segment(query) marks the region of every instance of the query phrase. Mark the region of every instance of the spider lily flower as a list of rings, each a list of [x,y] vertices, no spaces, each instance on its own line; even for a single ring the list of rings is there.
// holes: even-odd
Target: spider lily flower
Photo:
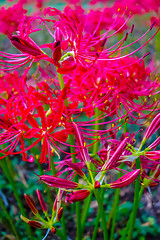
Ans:
[[[42,93],[31,86],[25,93],[25,97],[18,96],[11,98],[7,101],[6,108],[2,110],[5,115],[5,119],[2,115],[0,118],[0,125],[5,131],[2,132],[0,139],[0,145],[6,144],[1,151],[4,155],[3,158],[7,155],[17,154],[22,153],[25,161],[28,161],[27,151],[39,143],[42,145],[42,149],[40,159],[40,163],[49,162],[49,170],[50,168],[50,160],[54,153],[54,146],[61,150],[58,146],[59,141],[62,144],[67,144],[66,141],[70,132],[72,132],[71,127],[65,124],[65,118],[63,118],[64,108],[64,100],[66,97],[66,88],[63,89],[58,97],[55,97],[51,88],[45,83],[45,88]],[[50,114],[48,115],[44,108],[47,104],[50,109]],[[27,141],[24,139],[30,139],[34,139],[31,144],[27,146]],[[20,142],[21,151],[14,151]],[[63,129],[58,130],[62,125],[63,122]],[[28,160],[34,160],[32,158]],[[61,108],[58,106],[61,105]]]
[[[4,6],[0,8],[0,32],[4,34],[7,34],[8,31],[11,34],[16,31],[17,31],[19,23],[24,16],[27,12],[27,10],[23,8],[23,6],[22,1],[17,1],[19,2],[6,9],[5,8]]]
[[[133,171],[126,174],[114,182],[110,184],[108,184],[106,185],[110,188],[114,188],[113,189],[124,187],[127,186],[133,182],[138,177],[140,173],[140,169],[137,169]]]
[[[29,36],[32,32],[38,31],[40,29],[35,30],[31,29],[30,24],[31,26],[31,24],[35,18],[31,18],[27,23],[25,23],[26,19],[26,17],[24,17],[19,24],[18,31],[18,35],[12,35],[8,32],[7,34],[11,42],[16,48],[22,52],[22,54],[15,54],[5,53],[0,51],[0,56],[4,58],[0,60],[0,64],[2,67],[2,69],[7,71],[16,69],[25,65],[30,62],[30,63],[25,72],[27,73],[31,67],[34,61],[35,62],[43,59],[48,61],[54,63],[52,59],[47,56],[42,50]]]
[[[49,14],[49,16],[59,16],[59,21],[53,20],[55,32],[58,28],[58,38],[57,40],[61,39],[61,43],[63,51],[64,51],[64,55],[62,55],[62,60],[69,56],[73,56],[73,61],[76,62],[77,66],[81,66],[81,68],[85,70],[91,68],[97,61],[104,62],[119,61],[134,54],[143,48],[157,33],[159,29],[154,33],[152,37],[147,40],[144,44],[135,50],[123,56],[118,56],[114,57],[114,55],[120,51],[125,49],[131,46],[142,39],[148,32],[152,30],[154,24],[147,30],[145,34],[135,41],[125,46],[122,46],[127,39],[129,33],[133,33],[133,26],[129,31],[120,41],[109,48],[105,49],[106,40],[113,36],[123,28],[130,17],[129,13],[127,20],[113,33],[109,34],[114,28],[117,23],[117,18],[115,21],[109,28],[109,30],[102,34],[97,36],[97,31],[101,22],[102,18],[101,17],[94,32],[92,34],[83,23],[83,20],[79,19],[76,14],[73,10],[66,12],[62,13],[62,12],[54,8],[47,8],[44,14]],[[87,15],[83,17],[87,18]],[[50,32],[52,36],[54,35]],[[147,55],[145,54],[143,57]],[[94,51],[91,50],[94,49]]]
[[[152,134],[153,135],[160,127],[160,113],[158,114],[157,114],[153,120],[150,125],[147,129],[145,133],[143,138],[142,142],[143,146],[144,144],[146,141],[146,140],[150,138]]]
[[[13,36],[9,36],[11,42],[16,48],[22,52],[22,54],[12,54],[0,52],[0,56],[4,58],[0,60],[0,65],[6,68],[1,68],[4,70],[13,70],[25,65],[26,64],[30,62],[31,62],[30,66],[27,68],[30,68],[34,61],[40,60],[47,57],[47,56],[33,41],[29,40],[27,40],[17,35],[11,35]]]

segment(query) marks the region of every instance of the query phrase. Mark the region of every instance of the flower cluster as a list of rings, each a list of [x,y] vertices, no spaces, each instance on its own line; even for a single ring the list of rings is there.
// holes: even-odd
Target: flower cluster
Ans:
[[[160,143],[160,136],[147,147],[147,142],[160,129],[160,101],[159,97],[160,91],[160,79],[155,63],[151,62],[146,67],[145,60],[150,53],[145,47],[160,32],[154,20],[143,35],[135,39],[136,32],[134,25],[130,26],[129,21],[132,16],[131,9],[134,14],[155,11],[156,2],[151,10],[146,4],[141,4],[131,0],[127,7],[124,1],[117,1],[110,7],[107,2],[103,10],[98,9],[87,11],[78,3],[73,6],[73,1],[69,1],[71,5],[66,6],[63,11],[50,7],[45,8],[41,13],[35,13],[27,17],[25,8],[31,1],[21,0],[8,9],[0,8],[0,22],[1,30],[8,38],[14,50],[10,53],[4,50],[0,51],[0,147],[0,161],[6,157],[21,154],[23,160],[31,163],[38,158],[40,164],[47,163],[49,173],[42,171],[39,176],[35,171],[41,182],[56,190],[56,199],[53,205],[51,218],[48,212],[47,207],[39,190],[37,190],[37,195],[46,219],[41,216],[35,203],[29,195],[24,196],[35,218],[31,220],[23,216],[20,217],[31,226],[56,233],[56,223],[60,221],[63,211],[61,204],[66,204],[82,201],[94,193],[101,212],[104,235],[104,239],[107,240],[105,216],[97,194],[105,189],[116,189],[128,186],[134,182],[136,187],[141,183],[142,189],[158,184],[160,173],[160,151],[157,147]],[[145,125],[149,124],[139,144],[134,141],[137,135],[132,128]],[[36,8],[43,7],[46,1],[36,0]],[[15,18],[15,11],[18,7],[19,15]],[[91,1],[90,4],[95,4],[102,1]],[[55,161],[54,154],[58,155],[59,160]],[[121,173],[118,178],[116,173]]]

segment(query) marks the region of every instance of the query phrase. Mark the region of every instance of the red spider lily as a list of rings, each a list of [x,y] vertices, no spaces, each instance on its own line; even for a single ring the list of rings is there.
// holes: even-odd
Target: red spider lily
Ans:
[[[0,10],[0,32],[4,34],[7,34],[8,31],[11,35],[14,31],[17,31],[19,23],[24,16],[27,12],[27,10],[23,8],[23,6],[21,2],[18,2],[18,3],[6,9],[4,8],[6,7],[1,7]]]
[[[60,20],[58,21],[53,20],[55,32],[58,28],[58,34],[54,36],[57,37],[56,41],[61,41],[62,50],[67,51],[66,55],[62,56],[61,60],[65,59],[65,57],[72,56],[74,60],[75,64],[76,64],[85,70],[93,66],[96,61],[105,62],[118,61],[123,59],[132,55],[138,51],[142,48],[156,35],[159,30],[149,39],[140,47],[134,51],[130,53],[123,56],[111,57],[116,53],[132,45],[137,42],[145,36],[153,27],[153,24],[150,28],[145,34],[134,42],[124,47],[122,47],[127,38],[128,34],[132,32],[133,28],[122,38],[119,42],[107,49],[104,48],[105,43],[107,39],[108,39],[118,32],[119,32],[126,22],[120,27],[114,33],[109,35],[109,32],[114,29],[115,23],[111,26],[107,32],[101,35],[97,36],[96,34],[98,26],[93,33],[87,32],[87,25],[85,28],[80,19],[79,20],[74,11],[67,11],[64,13],[54,8],[49,8],[44,12],[52,16],[58,16]],[[94,47],[94,51],[90,50]],[[49,19],[48,21],[53,21]]]
[[[83,103],[83,107],[79,111],[87,112],[87,115],[92,116],[96,106],[100,110],[106,114],[115,115],[122,117],[127,113],[129,120],[133,122],[132,118],[137,119],[143,118],[147,115],[151,114],[158,104],[159,100],[156,100],[150,103],[150,96],[160,93],[158,92],[159,86],[158,77],[155,77],[155,80],[151,80],[152,77],[150,76],[152,69],[145,67],[143,60],[134,63],[137,59],[129,57],[124,59],[119,62],[110,62],[106,64],[104,63],[97,62],[93,67],[82,74],[82,71],[77,67],[74,71],[72,75],[72,80],[70,92],[69,97],[70,101],[75,102],[79,102]],[[67,81],[68,75],[64,76],[64,80]],[[130,64],[127,69],[122,66]],[[107,71],[108,66],[111,70]],[[147,114],[143,113],[147,110]],[[140,100],[139,102],[136,100]]]
[[[119,188],[127,186],[133,182],[138,177],[140,173],[140,169],[137,169],[133,171],[126,174],[114,182],[110,184],[107,184],[108,187],[116,189],[117,188]]]
[[[1,122],[0,120],[1,127],[6,130],[1,134],[0,143],[1,145],[5,143],[9,145],[0,151],[5,154],[3,157],[9,154],[15,154],[22,153],[25,161],[27,158],[26,150],[27,151],[36,145],[40,142],[42,143],[42,150],[40,163],[47,162],[47,155],[49,155],[49,161],[50,163],[50,158],[53,153],[54,147],[57,146],[56,142],[65,143],[71,128],[69,126],[68,130],[62,129],[58,132],[56,128],[60,125],[58,124],[62,122],[64,127],[63,113],[64,107],[64,101],[66,89],[63,90],[58,98],[54,97],[47,86],[45,85],[48,96],[45,91],[42,93],[36,91],[31,86],[25,96],[26,97],[18,96],[19,97],[9,99],[6,105],[6,109],[1,109],[1,114],[4,114],[5,118],[1,116]],[[32,138],[35,138],[31,145],[27,147],[25,146],[26,142],[23,140]],[[44,110],[44,104],[49,105],[51,114],[47,115],[47,111]],[[14,151],[20,142],[21,144],[21,151],[15,152]],[[41,119],[41,123],[39,123],[39,118]],[[61,108],[57,107],[61,104]],[[54,129],[57,131],[54,133]]]
[[[3,70],[13,70],[23,66],[30,62],[30,64],[27,68],[25,72],[25,76],[33,64],[33,62],[38,61],[44,59],[48,59],[46,60],[53,63],[53,60],[46,55],[42,50],[29,36],[32,32],[39,31],[39,29],[35,29],[37,30],[31,28],[31,24],[36,18],[31,18],[27,21],[26,22],[26,17],[24,17],[19,24],[18,31],[18,35],[11,35],[8,31],[8,36],[11,42],[16,48],[22,52],[22,54],[12,54],[1,52],[0,51],[0,56],[4,58],[0,60],[1,62],[0,64],[3,68]]]

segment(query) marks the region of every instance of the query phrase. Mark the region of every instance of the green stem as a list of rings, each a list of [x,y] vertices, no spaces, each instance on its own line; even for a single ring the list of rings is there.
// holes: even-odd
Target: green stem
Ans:
[[[92,240],[96,240],[98,229],[100,219],[101,215],[100,217],[100,212],[98,209],[98,214],[97,215],[94,229],[92,237]]]
[[[98,213],[96,219],[95,225],[92,237],[92,240],[96,240],[98,230],[99,220],[100,222],[101,213],[98,208]],[[103,202],[104,194],[106,189],[104,188],[102,189],[101,190],[101,196]]]
[[[97,106],[95,109],[95,115],[94,116],[95,120],[94,124],[95,122],[94,129],[95,130],[97,131],[94,133],[97,133],[99,129],[99,124],[98,126],[99,120],[97,119],[99,115],[99,110]],[[99,145],[99,141],[98,141],[93,145],[93,149],[92,153],[95,154],[98,152]]]
[[[137,212],[139,204],[139,200],[140,184],[140,178],[137,178],[135,181],[135,188],[134,199],[132,211],[131,216],[130,215],[131,219],[128,221],[130,222],[129,227],[127,240],[132,240],[132,237],[135,224]],[[136,169],[139,169],[140,167],[140,158],[138,158],[136,162]]]
[[[127,236],[127,240],[131,240],[132,238],[134,228],[136,219],[137,212],[140,200],[141,200],[141,198],[143,191],[143,185],[140,190],[140,177],[138,177],[135,181],[135,185],[134,200],[131,214],[130,215],[130,216],[125,229],[124,230],[123,234],[120,240],[126,240],[126,236]],[[140,169],[140,158],[138,158],[136,162],[136,169]]]
[[[110,240],[114,240],[114,233],[116,222],[117,215],[118,211],[119,200],[120,192],[120,188],[118,188],[118,190],[117,188],[115,192],[113,204],[111,212],[112,212],[112,218],[111,216],[112,221],[111,232],[110,236]],[[119,172],[118,176],[118,180],[122,175],[122,172]],[[120,168],[123,168],[123,164],[122,165],[121,163]]]
[[[81,240],[82,239],[81,235],[82,237],[81,226],[81,203],[80,202],[76,202],[76,225],[77,227],[76,240]]]
[[[14,233],[17,240],[20,240],[20,238],[16,229],[10,215],[9,214],[0,196],[0,205],[9,223],[12,229],[13,233]]]
[[[120,188],[117,188],[115,193],[113,206],[113,208],[114,206],[113,211],[112,226],[111,227],[110,240],[114,240],[114,233],[116,222],[117,215],[118,211],[119,199],[120,192]]]
[[[98,189],[95,189],[94,192],[98,205],[98,208],[100,212],[102,222],[102,226],[103,232],[104,240],[108,240],[107,226],[106,221],[105,212],[103,207],[103,203],[99,193]]]
[[[130,224],[133,224],[131,223],[132,217],[132,212],[130,215],[129,221],[128,219],[127,225],[125,229],[121,238],[119,239],[122,240],[126,240],[126,236],[128,231],[129,231]],[[144,189],[144,187],[142,186],[139,192],[138,198],[138,202],[137,203],[139,207],[139,203],[141,199]]]
[[[17,187],[16,182],[13,177],[14,175],[13,171],[10,171],[13,169],[11,165],[9,169],[8,166],[10,164],[11,164],[7,156],[6,158],[1,160],[0,163],[0,165],[3,171],[11,186],[18,204],[20,210],[23,216],[26,217],[25,211],[20,197],[18,191]],[[32,234],[32,232],[30,227],[27,223],[26,226],[27,235],[29,235],[30,239],[32,239],[33,240],[34,238]],[[6,163],[7,160],[7,165]]]
[[[127,240],[132,240],[132,238],[134,227],[135,225],[137,212],[139,204],[143,191],[143,187],[142,186],[140,192],[139,190],[139,186],[140,184],[138,179],[136,179],[135,188],[135,193],[134,198],[133,209],[131,214],[131,218],[129,220],[129,228],[128,233]]]
[[[46,184],[44,184],[46,188],[46,189],[47,197],[50,208],[52,208],[53,204],[53,200],[51,194],[51,188],[48,186],[46,187]],[[44,174],[42,166],[39,162],[40,161],[36,158],[36,154],[35,157],[35,161],[37,165],[38,169],[40,173],[40,175],[43,175]],[[43,185],[43,182],[42,183]]]
[[[60,238],[63,240],[67,240],[67,238],[66,225],[64,215],[62,215],[61,222],[63,234],[63,238]]]
[[[66,233],[64,233],[60,230],[56,228],[56,234],[61,240],[66,239],[67,239],[67,235],[64,234]]]
[[[56,175],[57,172],[56,171],[55,165],[53,159],[52,158],[50,159],[51,163],[51,169],[53,176]]]
[[[81,240],[82,233],[81,228],[81,206],[80,202],[76,202],[75,204],[76,208],[76,230],[77,228],[76,236],[76,240]],[[74,154],[75,152],[75,148],[71,146],[70,147],[70,148],[72,160],[73,163],[76,163],[76,155]],[[69,137],[69,139],[70,145],[74,145],[74,136],[70,134]],[[78,176],[75,176],[74,181],[77,182],[78,180]]]
[[[84,227],[85,229],[85,224],[87,219],[88,213],[90,206],[92,198],[93,193],[91,192],[90,194],[84,201],[82,213],[81,222],[81,232],[83,237]]]

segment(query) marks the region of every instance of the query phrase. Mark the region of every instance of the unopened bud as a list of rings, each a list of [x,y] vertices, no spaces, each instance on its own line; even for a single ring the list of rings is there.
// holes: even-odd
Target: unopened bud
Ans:
[[[97,180],[94,185],[95,188],[100,188],[100,184]]]
[[[37,189],[36,191],[40,204],[42,208],[43,212],[47,212],[47,207],[45,203],[42,195],[40,191]]]
[[[54,235],[56,233],[56,229],[53,227],[52,226],[51,231]]]
[[[28,195],[26,194],[24,195],[28,205],[29,205],[30,208],[34,215],[35,213],[35,215],[38,214],[38,211],[36,207],[35,203],[31,197]]]
[[[41,222],[31,220],[31,221],[28,222],[29,225],[33,227],[41,229],[43,225],[40,223]]]
[[[57,221],[60,221],[61,217],[62,219],[63,211],[63,207],[62,207],[60,208],[59,209],[57,215]]]

